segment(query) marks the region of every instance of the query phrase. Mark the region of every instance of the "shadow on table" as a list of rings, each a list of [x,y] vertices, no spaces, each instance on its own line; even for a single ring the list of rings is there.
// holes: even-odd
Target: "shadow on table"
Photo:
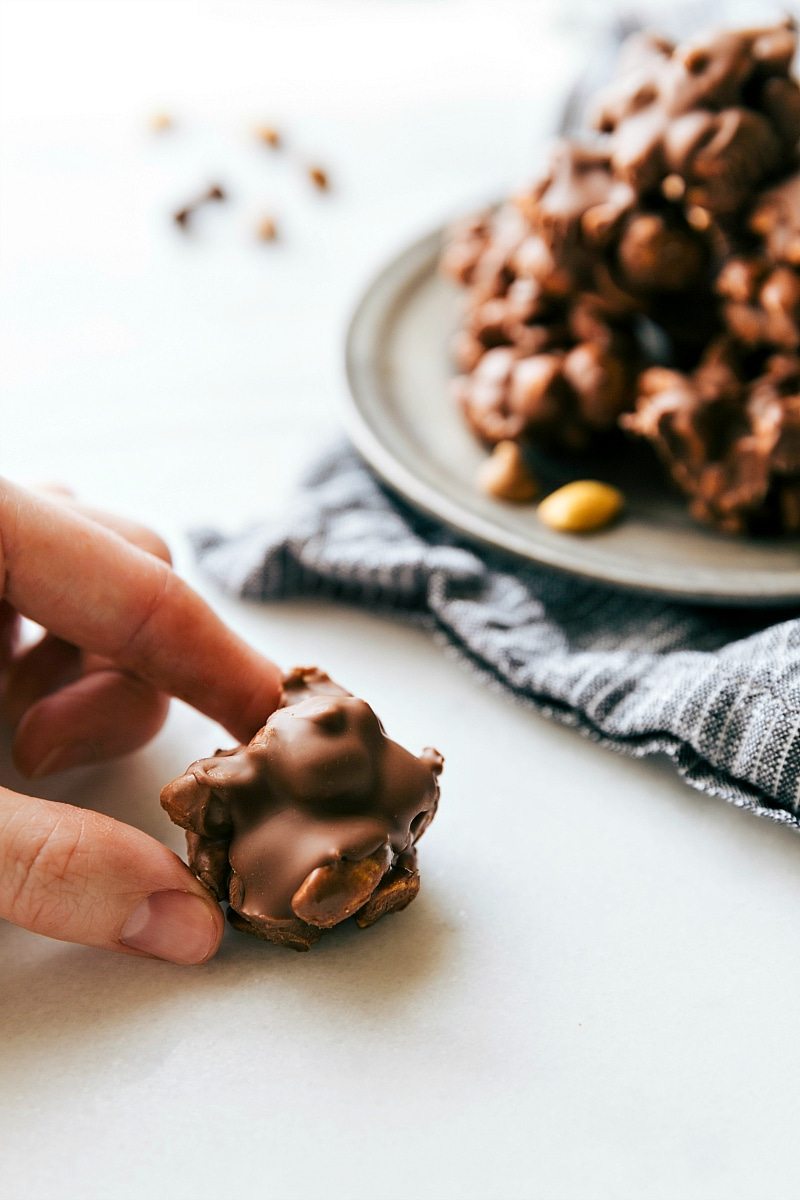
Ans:
[[[353,926],[336,929],[306,954],[266,944],[228,928],[219,955],[205,967],[187,968],[40,939],[0,921],[0,1024],[5,1052],[0,1063],[0,1092],[8,1069],[19,1071],[24,1063],[44,1062],[53,1049],[71,1045],[77,1054],[82,1046],[95,1055],[99,1044],[115,1048],[142,1019],[163,1024],[173,1037],[189,1013],[193,1022],[218,1023],[220,1009],[238,1008],[247,1020],[256,1004],[259,1010],[296,1008],[326,1023],[367,1015],[390,1023],[407,1009],[435,972],[452,970],[453,958],[462,958],[462,936],[443,919],[444,904],[437,898],[435,884],[426,890],[423,865],[423,893],[406,912],[390,916],[365,932]],[[47,798],[83,804],[135,825],[183,854],[183,834],[170,824],[157,803],[159,783],[176,773],[169,747],[155,743],[144,754],[134,755],[120,764],[71,773],[36,789]],[[29,786],[4,766],[4,782],[23,791]],[[7,764],[7,746],[0,743],[0,762]]]
[[[188,968],[52,942],[0,922],[0,963],[4,964],[0,986],[0,1024],[5,1052],[0,1057],[0,1095],[13,1085],[13,1076],[43,1070],[54,1056],[74,1058],[77,1070],[82,1059],[114,1058],[135,1037],[136,1055],[144,1057],[132,1067],[145,1075],[156,1065],[165,1044],[174,1043],[187,1033],[195,1039],[204,1027],[215,1034],[239,1018],[243,1024],[276,1022],[276,1035],[286,1036],[287,1014],[300,1012],[323,1030],[354,1021],[378,1021],[385,1029],[408,1018],[435,972],[452,972],[455,958],[462,958],[462,940],[440,920],[436,897],[422,894],[412,907],[365,932],[354,927],[337,930],[306,954],[263,943],[228,929],[219,955],[204,967]],[[144,1021],[149,1029],[148,1037],[137,1036]]]

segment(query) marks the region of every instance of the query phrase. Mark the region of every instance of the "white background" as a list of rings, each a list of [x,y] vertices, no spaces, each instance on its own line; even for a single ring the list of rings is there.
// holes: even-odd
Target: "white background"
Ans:
[[[80,950],[0,925],[0,1190],[5,1200],[258,1197],[517,1200],[791,1200],[800,1189],[794,1122],[800,1091],[800,1050],[794,1011],[800,986],[800,841],[684,788],[665,765],[622,761],[482,688],[423,634],[371,614],[301,603],[259,609],[211,597],[233,624],[279,662],[317,661],[373,703],[393,735],[413,748],[432,741],[447,755],[441,814],[422,846],[423,894],[409,911],[365,933],[345,930],[302,957],[230,934],[214,963],[196,970]],[[598,6],[356,0],[239,3],[8,1],[0,5],[0,470],[22,481],[65,479],[93,502],[139,514],[171,537],[181,568],[203,589],[181,538],[191,524],[237,525],[281,506],[302,463],[339,423],[342,327],[361,286],[386,253],[445,217],[527,178],[574,69],[592,47]],[[177,704],[166,728],[152,746],[121,763],[52,780],[45,794],[102,808],[181,848],[157,801],[159,786],[216,744],[217,730]],[[168,213],[211,179],[227,185],[232,201],[206,212],[189,238],[172,228]],[[252,140],[252,124],[266,119],[286,132],[286,153],[271,154]],[[302,175],[308,161],[330,169],[331,194],[315,194]],[[252,227],[264,211],[277,217],[280,242],[259,246]],[[175,115],[175,130],[158,138],[147,131],[148,115],[161,108]]]

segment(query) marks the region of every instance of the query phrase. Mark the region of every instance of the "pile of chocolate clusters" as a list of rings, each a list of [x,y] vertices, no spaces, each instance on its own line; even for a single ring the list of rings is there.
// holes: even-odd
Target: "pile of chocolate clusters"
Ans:
[[[799,532],[800,520],[800,88],[790,72],[798,37],[791,21],[766,28],[715,32],[678,45],[652,35],[636,35],[623,49],[616,78],[596,100],[593,133],[557,145],[545,173],[529,190],[458,228],[444,254],[443,270],[466,289],[464,317],[454,345],[457,397],[471,430],[490,447],[504,442],[575,452],[596,451],[621,429],[653,444],[697,519],[729,532]]]

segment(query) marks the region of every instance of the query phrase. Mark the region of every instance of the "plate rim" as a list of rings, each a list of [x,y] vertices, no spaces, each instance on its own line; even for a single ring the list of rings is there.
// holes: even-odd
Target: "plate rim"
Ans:
[[[495,525],[477,513],[471,512],[430,484],[396,456],[372,424],[364,397],[365,390],[373,390],[368,374],[367,361],[375,361],[376,346],[369,343],[363,328],[370,322],[389,317],[403,291],[411,290],[418,278],[435,272],[435,260],[446,236],[449,223],[440,224],[409,241],[371,273],[352,307],[345,327],[344,350],[345,393],[344,420],[347,433],[360,454],[389,488],[408,504],[445,525],[468,541],[534,566],[543,567],[606,588],[695,605],[740,608],[785,608],[800,600],[800,582],[784,590],[748,593],[701,582],[693,589],[640,579],[624,568],[610,564],[607,573],[600,574],[563,559],[555,548],[532,545],[514,532]],[[381,294],[400,271],[402,278],[390,291],[388,305]]]

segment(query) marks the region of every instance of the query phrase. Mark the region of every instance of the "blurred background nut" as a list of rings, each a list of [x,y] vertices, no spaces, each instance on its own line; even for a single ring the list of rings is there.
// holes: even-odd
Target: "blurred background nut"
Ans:
[[[258,126],[255,131],[255,137],[265,145],[273,149],[279,148],[282,143],[282,138],[280,132],[272,125],[264,124]]]
[[[616,488],[608,484],[593,480],[579,480],[565,485],[549,495],[540,504],[537,511],[540,518],[545,525],[560,532],[589,532],[601,529],[611,523],[622,509],[624,502],[623,494]]]
[[[174,125],[174,119],[170,114],[164,111],[153,112],[149,119],[149,127],[152,132],[157,133],[163,133],[172,129]]]
[[[277,225],[275,219],[265,214],[259,221],[256,228],[256,234],[259,241],[266,242],[274,241],[277,237]]]
[[[322,191],[328,190],[330,186],[330,182],[328,174],[322,167],[314,165],[308,168],[308,177],[316,189]]]
[[[763,264],[755,259],[740,258],[731,258],[723,267],[716,281],[716,290],[722,296],[737,303],[746,303],[752,300],[756,293],[759,281],[764,272]]]
[[[789,314],[800,305],[800,278],[791,268],[784,266],[779,266],[770,273],[761,288],[759,298],[762,307],[769,313]]]
[[[535,498],[539,490],[538,484],[526,465],[518,443],[508,440],[497,443],[490,457],[481,465],[478,474],[478,481],[481,488],[485,493],[498,499],[518,503],[529,502]]]

